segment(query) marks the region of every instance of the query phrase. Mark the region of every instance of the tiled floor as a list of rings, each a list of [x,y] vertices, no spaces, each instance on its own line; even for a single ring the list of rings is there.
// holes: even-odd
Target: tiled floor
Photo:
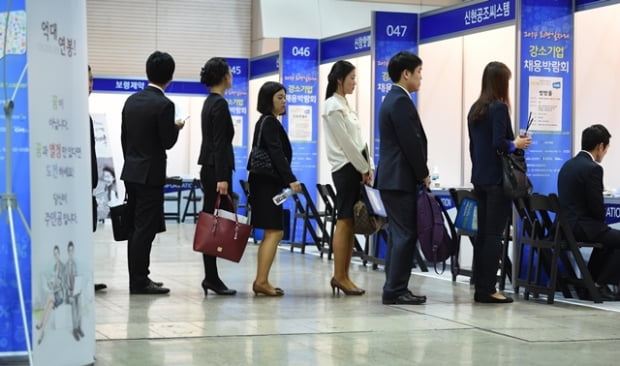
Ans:
[[[287,292],[283,298],[255,297],[251,291],[258,245],[250,244],[240,264],[219,260],[221,275],[228,285],[240,291],[235,297],[204,296],[200,284],[203,275],[201,256],[191,250],[194,225],[168,223],[168,231],[156,238],[151,257],[151,277],[171,288],[169,296],[128,295],[125,243],[113,243],[109,225],[100,227],[96,234],[95,251],[96,264],[95,279],[108,285],[108,289],[96,295],[96,366],[257,365],[606,365],[618,365],[617,349],[620,338],[620,316],[617,312],[558,302],[552,305],[519,299],[510,305],[472,304],[473,290],[465,283],[453,283],[445,279],[413,273],[410,289],[428,296],[428,304],[420,306],[383,306],[380,297],[384,273],[358,264],[352,266],[352,278],[368,292],[362,297],[333,296],[329,284],[332,271],[332,262],[312,254],[291,253],[285,245],[278,253],[272,270],[271,281]]]

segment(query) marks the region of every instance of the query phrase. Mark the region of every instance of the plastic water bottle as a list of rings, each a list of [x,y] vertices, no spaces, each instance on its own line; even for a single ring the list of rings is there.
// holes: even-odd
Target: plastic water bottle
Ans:
[[[291,188],[286,188],[280,193],[274,196],[272,199],[275,205],[280,205],[287,199],[294,194]]]
[[[432,171],[431,176],[431,188],[440,188],[441,184],[440,185],[439,170],[437,166],[435,166]]]

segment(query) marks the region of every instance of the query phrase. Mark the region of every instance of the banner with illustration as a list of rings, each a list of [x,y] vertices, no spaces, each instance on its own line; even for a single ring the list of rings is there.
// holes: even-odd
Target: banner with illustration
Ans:
[[[95,310],[93,276],[92,215],[91,195],[90,136],[88,101],[86,2],[82,0],[61,0],[53,2],[28,2],[28,78],[37,88],[28,88],[30,125],[30,134],[32,245],[32,333],[33,357],[35,365],[81,365],[93,363],[95,351]]]
[[[29,323],[31,316],[31,298],[30,239],[26,225],[30,226],[30,182],[29,159],[29,126],[28,103],[27,47],[26,36],[27,19],[24,0],[0,1],[0,62],[2,66],[0,73],[1,95],[4,112],[0,117],[0,176],[0,256],[0,357],[24,355],[27,348],[25,330],[20,303],[20,297],[13,253],[12,230],[15,236],[16,257],[19,267],[25,307],[25,317]],[[14,194],[15,200],[9,205],[8,193]],[[19,211],[23,213],[26,223],[23,222]],[[9,212],[12,217],[12,228],[9,221]],[[12,101],[13,109],[7,108]]]
[[[528,133],[532,135],[532,144],[526,153],[528,168],[528,174],[534,186],[534,192],[545,194],[557,192],[557,175],[564,162],[571,158],[572,135],[573,83],[573,41],[574,37],[573,16],[573,2],[569,0],[522,0],[519,18],[520,30],[519,69],[517,73],[519,77],[520,92],[517,105],[519,106],[518,121],[519,130],[525,130],[529,119],[532,123]]]

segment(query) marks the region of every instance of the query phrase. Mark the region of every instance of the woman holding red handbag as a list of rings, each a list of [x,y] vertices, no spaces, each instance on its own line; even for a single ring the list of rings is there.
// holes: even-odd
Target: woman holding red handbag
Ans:
[[[204,102],[201,117],[202,141],[198,163],[202,166],[200,173],[200,179],[204,197],[203,212],[213,213],[217,196],[222,195],[226,196],[232,194],[232,173],[234,169],[234,155],[232,143],[234,132],[234,128],[227,101],[224,97],[224,92],[232,86],[232,75],[227,61],[219,57],[215,57],[208,60],[202,69],[200,82],[209,88],[210,93]],[[201,285],[205,294],[210,290],[220,295],[236,295],[236,290],[228,288],[219,277],[215,256],[203,254],[203,260],[205,275]],[[226,197],[222,197],[220,208],[230,211],[234,211]]]

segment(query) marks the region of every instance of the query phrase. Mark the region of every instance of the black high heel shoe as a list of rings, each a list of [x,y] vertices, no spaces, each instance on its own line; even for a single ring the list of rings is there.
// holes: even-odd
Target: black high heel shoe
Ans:
[[[331,278],[330,284],[332,288],[332,293],[334,297],[336,294],[336,289],[338,289],[338,293],[341,291],[347,295],[360,296],[364,294],[365,290],[359,288],[349,289],[340,283],[333,277]]]
[[[236,290],[227,288],[225,284],[222,282],[220,280],[218,285],[213,284],[206,280],[203,280],[201,284],[204,292],[205,296],[208,294],[208,290],[210,290],[214,292],[219,295],[225,295],[230,296],[235,295],[237,291]]]

